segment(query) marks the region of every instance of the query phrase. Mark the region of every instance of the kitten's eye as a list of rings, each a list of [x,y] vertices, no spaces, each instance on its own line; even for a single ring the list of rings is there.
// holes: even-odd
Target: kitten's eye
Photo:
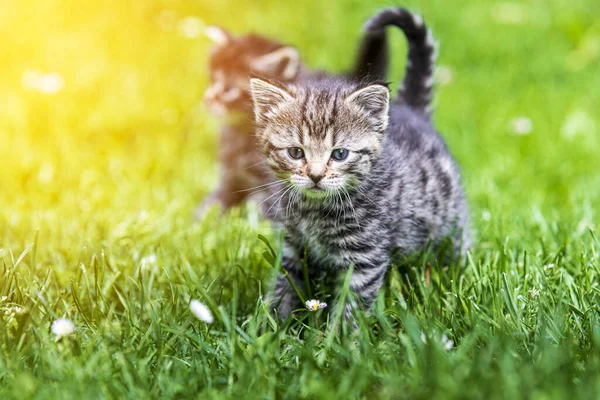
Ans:
[[[297,160],[300,159],[304,158],[304,153],[302,149],[297,147],[293,147],[288,149],[288,153],[290,157]]]
[[[331,157],[332,158],[337,161],[341,161],[345,160],[348,156],[349,155],[349,151],[346,149],[337,149],[332,152]]]

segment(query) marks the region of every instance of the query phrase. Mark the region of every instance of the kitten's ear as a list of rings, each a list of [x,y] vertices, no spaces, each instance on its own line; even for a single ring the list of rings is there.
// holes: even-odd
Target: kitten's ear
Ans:
[[[218,46],[222,46],[228,43],[232,38],[230,34],[223,29],[217,26],[206,26],[204,33],[212,42]]]
[[[257,78],[250,79],[250,90],[252,97],[254,106],[255,118],[257,123],[265,123],[273,116],[278,107],[293,100],[293,97],[285,90]]]
[[[378,84],[374,84],[358,90],[357,90],[345,99],[346,103],[360,108],[372,120],[373,120],[377,127],[383,130],[387,128],[389,117],[388,113],[389,107],[389,90],[386,86]]]
[[[264,55],[257,58],[251,62],[251,67],[257,72],[269,75],[279,75],[284,80],[294,80],[299,72],[300,66],[300,57],[298,52],[294,47],[286,46]]]

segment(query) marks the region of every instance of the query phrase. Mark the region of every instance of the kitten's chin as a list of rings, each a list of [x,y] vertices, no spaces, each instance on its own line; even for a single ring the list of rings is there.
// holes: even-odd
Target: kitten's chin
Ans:
[[[306,188],[302,190],[302,194],[306,197],[313,200],[324,199],[329,196],[328,195],[328,191],[327,190],[315,187],[311,187],[313,188]]]

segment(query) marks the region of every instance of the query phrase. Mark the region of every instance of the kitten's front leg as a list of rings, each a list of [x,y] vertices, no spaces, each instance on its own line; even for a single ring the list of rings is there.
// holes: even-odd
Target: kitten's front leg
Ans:
[[[373,304],[383,284],[389,263],[389,257],[374,260],[369,263],[357,263],[351,275],[349,287],[353,294],[355,294],[364,310],[369,311]],[[344,316],[347,321],[352,319],[353,310],[356,306],[354,299],[351,299],[345,303]]]
[[[283,273],[279,273],[272,296],[272,305],[275,306],[279,319],[286,319],[296,307],[300,304],[300,300],[297,294],[286,277]],[[284,249],[282,261],[282,267],[287,274],[289,278],[298,289],[302,283],[300,271],[301,262],[296,252],[293,249],[286,245]]]

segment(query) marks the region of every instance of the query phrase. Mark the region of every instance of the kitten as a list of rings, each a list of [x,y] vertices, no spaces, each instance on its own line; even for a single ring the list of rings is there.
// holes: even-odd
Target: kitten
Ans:
[[[219,187],[205,199],[195,212],[196,218],[201,217],[209,206],[218,202],[224,210],[241,203],[252,193],[257,200],[265,199],[265,191],[261,190],[267,183],[265,169],[255,143],[255,129],[251,99],[248,86],[250,77],[257,76],[282,82],[292,82],[326,75],[321,72],[312,72],[303,67],[296,49],[258,35],[235,37],[219,27],[209,27],[206,32],[215,44],[212,50],[209,63],[211,78],[211,84],[204,94],[205,102],[212,114],[223,119],[219,147],[219,161],[222,167]],[[387,39],[384,31],[375,31],[365,34],[358,55],[355,68],[348,75],[356,79],[373,80],[383,79],[387,71]]]
[[[434,247],[449,237],[454,242],[453,255],[459,257],[469,246],[467,207],[458,169],[443,140],[429,121],[427,108],[431,86],[432,42],[421,19],[402,9],[383,10],[371,20],[367,27],[375,28],[391,23],[400,26],[412,43],[408,67],[424,71],[420,81],[405,81],[396,100],[390,104],[388,87],[383,84],[365,84],[342,78],[329,78],[294,84],[274,84],[258,79],[251,79],[251,89],[258,128],[257,133],[262,152],[269,166],[282,183],[278,192],[277,211],[286,230],[282,264],[292,280],[302,287],[302,259],[305,249],[309,275],[316,279],[324,279],[344,273],[353,265],[350,288],[367,310],[376,298],[390,264],[391,253],[407,256],[423,250],[430,244]],[[287,317],[298,302],[286,278],[279,275],[273,295],[279,316]],[[346,318],[351,317],[352,305],[349,301],[345,306]],[[427,50],[415,51],[420,46]]]

